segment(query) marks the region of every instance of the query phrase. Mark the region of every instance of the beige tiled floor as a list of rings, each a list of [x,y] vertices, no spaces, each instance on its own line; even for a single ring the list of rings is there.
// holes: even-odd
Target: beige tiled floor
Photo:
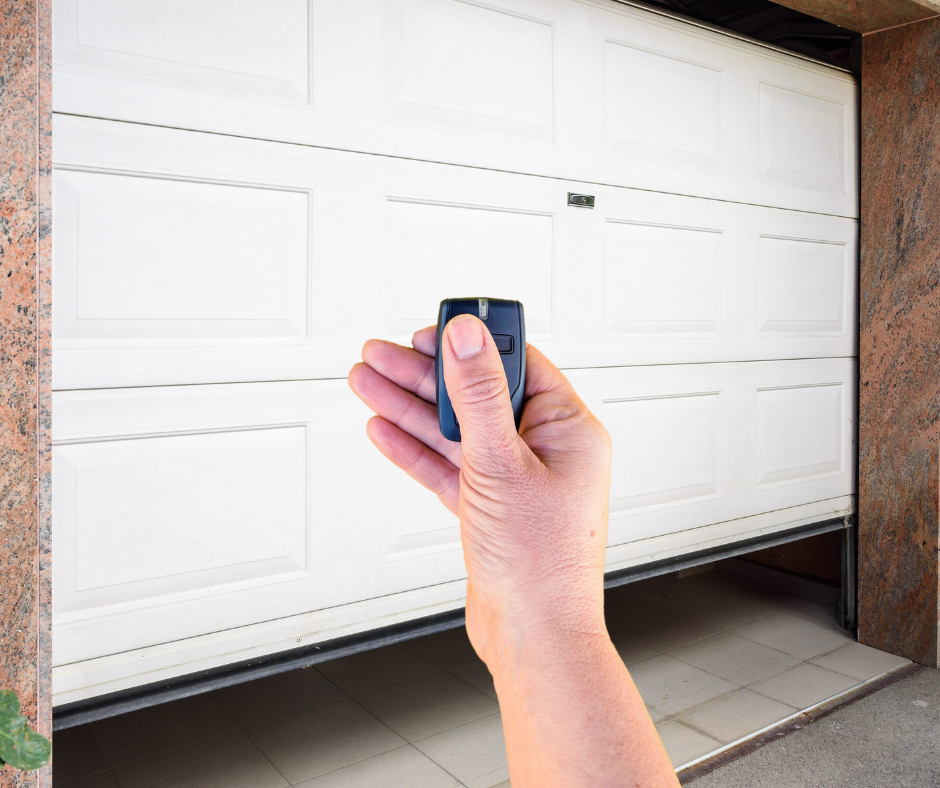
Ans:
[[[309,788],[460,788],[508,788],[508,770],[498,705],[492,679],[459,629],[159,706],[55,734],[54,784],[73,788],[271,788],[293,785]],[[608,593],[608,622],[614,644],[632,674],[675,766],[683,765],[873,677],[908,662],[856,643],[838,626],[836,610],[716,572],[679,579],[671,575],[621,587]]]

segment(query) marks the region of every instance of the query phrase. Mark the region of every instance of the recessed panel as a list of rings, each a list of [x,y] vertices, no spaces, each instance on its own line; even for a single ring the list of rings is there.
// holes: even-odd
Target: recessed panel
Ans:
[[[757,391],[757,480],[759,485],[801,481],[815,477],[841,473],[844,465],[844,400],[843,383],[836,384],[763,390]]]
[[[760,242],[759,285],[759,329],[761,333],[823,334],[843,334],[845,330],[844,320],[847,309],[847,248],[845,244],[781,238],[761,237]]]
[[[496,9],[454,0],[431,0],[426,2],[392,3],[390,13],[392,116],[421,122],[459,127],[468,130],[546,140],[552,138],[552,26]]]
[[[760,84],[760,142],[762,175],[764,179],[842,192],[846,191],[845,176],[845,147],[846,107],[842,104],[771,85]]]
[[[421,555],[449,550],[460,550],[460,523],[455,515],[448,510],[436,495],[398,469],[390,468],[385,472],[389,474],[387,483],[390,494],[388,504],[384,507],[389,529],[390,545],[385,560],[412,559]]]
[[[64,606],[90,608],[117,599],[124,601],[303,570],[306,539],[306,432],[303,426],[288,427],[186,435],[167,435],[60,445],[53,450],[56,475],[55,508],[56,550],[66,557],[66,565],[55,575]]]
[[[714,496],[718,489],[718,393],[648,398],[603,402],[602,419],[611,436],[613,451],[611,474],[611,512],[639,509],[645,507],[679,504]]]
[[[605,106],[607,149],[609,153],[630,155],[681,165],[721,167],[721,74],[719,70],[607,40],[605,44]]]
[[[306,0],[240,0],[235,5],[225,0],[64,0],[56,6],[55,60],[58,64],[107,71],[151,81],[168,82],[187,87],[231,92],[262,98],[306,102],[308,97],[308,25]]]
[[[86,340],[88,344],[132,340],[176,340],[242,338],[300,339],[306,336],[308,259],[308,197],[307,193],[79,171],[59,171],[56,175],[56,307],[54,333],[56,340]]]
[[[607,222],[605,228],[605,279],[604,283],[605,329],[608,334],[666,335],[685,334],[716,334],[720,329],[721,232],[617,222]]]
[[[553,283],[553,218],[547,215],[496,210],[464,206],[388,201],[390,256],[388,282],[389,331],[393,334],[408,334],[436,322],[438,305],[442,299],[471,295],[520,300],[525,306],[526,328],[528,336],[545,336],[551,332]]]

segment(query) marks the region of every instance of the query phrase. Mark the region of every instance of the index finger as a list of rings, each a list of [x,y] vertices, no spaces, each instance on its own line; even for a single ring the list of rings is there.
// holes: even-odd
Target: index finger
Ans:
[[[412,339],[412,345],[414,349],[425,355],[432,357],[436,356],[436,343],[437,325],[432,325],[415,332]]]

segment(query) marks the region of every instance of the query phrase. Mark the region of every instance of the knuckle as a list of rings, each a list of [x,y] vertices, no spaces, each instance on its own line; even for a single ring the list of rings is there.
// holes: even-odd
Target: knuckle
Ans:
[[[460,400],[463,404],[477,406],[494,403],[506,392],[507,386],[505,379],[501,376],[496,374],[490,374],[468,382],[460,387],[458,394]]]

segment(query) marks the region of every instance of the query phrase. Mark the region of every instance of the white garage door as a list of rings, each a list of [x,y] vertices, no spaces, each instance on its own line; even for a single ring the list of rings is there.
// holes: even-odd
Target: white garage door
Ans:
[[[458,607],[465,578],[456,519],[370,447],[363,428],[367,414],[343,379],[368,336],[403,340],[435,319],[439,299],[468,291],[524,301],[529,339],[562,366],[612,434],[614,453],[608,568],[614,569],[848,513],[853,508],[856,262],[856,84],[842,72],[618,3],[578,0],[246,0],[56,0],[54,32],[54,543],[54,693],[58,704]],[[594,210],[565,206],[569,191],[596,196]]]

